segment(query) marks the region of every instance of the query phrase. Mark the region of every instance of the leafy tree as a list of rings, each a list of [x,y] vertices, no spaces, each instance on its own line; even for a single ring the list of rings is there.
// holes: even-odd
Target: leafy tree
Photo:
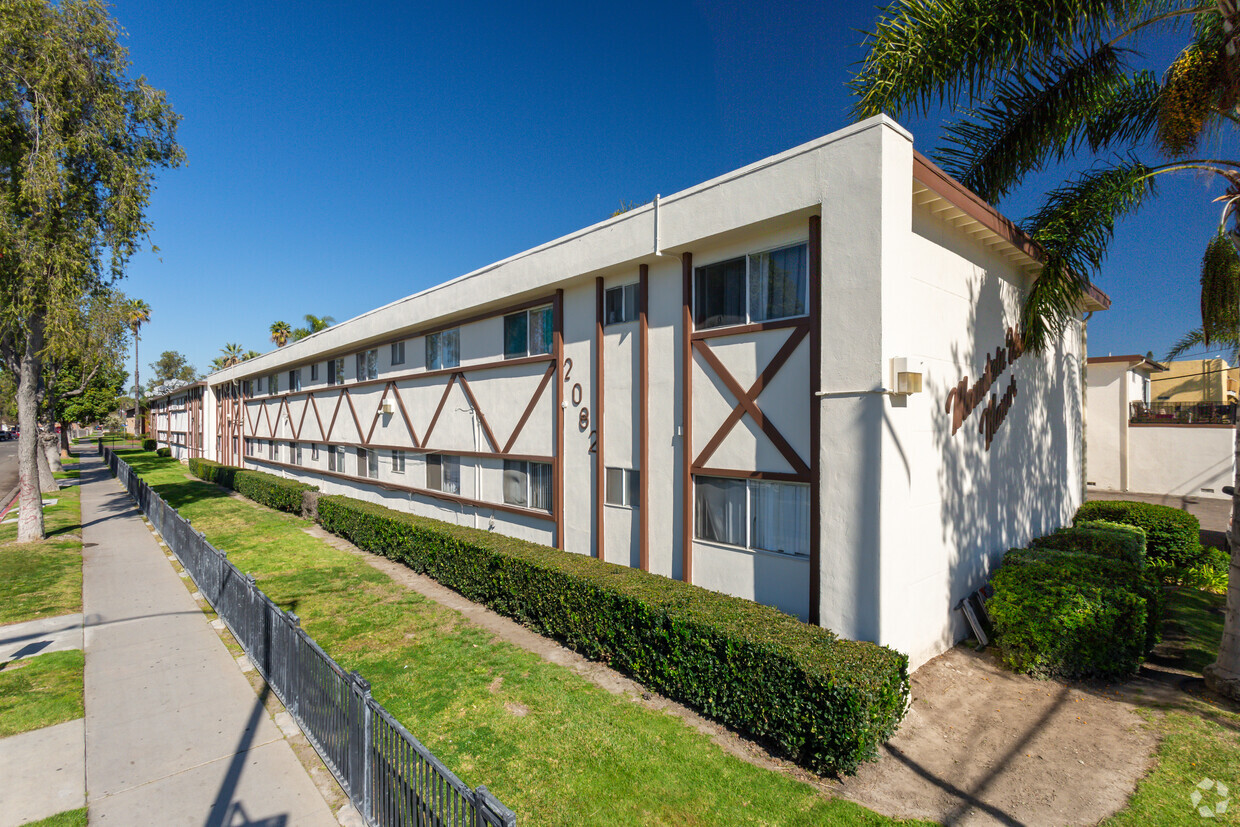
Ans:
[[[312,314],[305,314],[304,319],[310,333],[315,333],[326,329],[336,322],[332,316],[327,316],[319,317]]]
[[[311,335],[311,331],[307,328],[303,327],[297,327],[292,329],[291,334],[291,339],[294,341],[298,341]]]
[[[74,421],[75,416],[65,420],[66,407],[73,407],[73,401],[89,394],[98,402],[103,395],[110,394],[113,399],[117,393],[108,391],[112,383],[111,375],[122,362],[129,321],[130,303],[122,294],[110,289],[99,289],[84,299],[71,325],[73,335],[52,337],[43,355],[43,383],[38,395],[49,423]],[[61,428],[60,450],[69,448],[67,429]]]
[[[117,411],[118,401],[126,383],[126,374],[122,360],[110,358],[86,383],[81,394],[59,398],[56,407],[49,411],[50,420],[62,425],[61,434],[67,433],[67,426],[72,423],[87,425],[103,422]],[[81,383],[77,365],[70,365],[62,368],[62,379],[69,383]]]
[[[0,355],[15,379],[21,437],[18,446],[21,508],[18,541],[42,539],[43,525],[37,482],[37,395],[46,344],[70,335],[83,296],[123,274],[128,257],[147,239],[151,228],[145,213],[156,169],[179,164],[184,156],[174,139],[178,119],[161,92],[142,79],[130,79],[128,53],[119,44],[120,31],[99,0],[8,0],[0,17],[0,215]]]
[[[289,340],[292,332],[288,323],[283,321],[277,321],[272,324],[270,330],[271,340],[278,348],[282,348]]]
[[[1234,275],[1240,233],[1235,226],[1240,200],[1240,159],[1195,156],[1197,146],[1211,136],[1227,136],[1214,144],[1234,148],[1240,93],[1240,13],[1234,0],[1195,4],[1179,0],[1139,3],[1110,0],[895,0],[882,11],[874,31],[867,36],[868,53],[851,85],[857,96],[855,114],[866,117],[880,112],[928,114],[939,105],[954,109],[959,118],[947,124],[936,161],[984,199],[996,204],[1027,176],[1057,163],[1080,169],[1048,193],[1040,209],[1022,225],[1044,251],[1044,266],[1024,301],[1022,328],[1027,346],[1042,351],[1076,315],[1089,280],[1102,264],[1116,221],[1149,202],[1160,175],[1207,173],[1219,187],[1202,195],[1224,202],[1219,236],[1209,243],[1203,263],[1203,338],[1236,329],[1237,297]],[[1229,539],[1233,553],[1227,618],[1217,661],[1205,671],[1208,685],[1240,700],[1240,498],[1234,498]],[[1157,32],[1181,39],[1182,51],[1160,74],[1137,65],[1136,37]]]
[[[187,362],[186,357],[177,351],[164,351],[158,361],[149,365],[156,375],[148,381],[147,389],[148,393],[160,386],[171,383],[189,383],[197,381],[199,377],[195,368]]]

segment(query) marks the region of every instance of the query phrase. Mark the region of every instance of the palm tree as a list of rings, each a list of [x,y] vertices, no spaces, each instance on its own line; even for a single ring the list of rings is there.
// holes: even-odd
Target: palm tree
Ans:
[[[241,345],[236,343],[227,343],[221,350],[222,356],[221,358],[223,367],[228,367],[240,363],[244,357],[244,352]]]
[[[1237,330],[1235,261],[1240,249],[1240,160],[1194,156],[1200,139],[1227,131],[1233,136],[1212,143],[1231,147],[1240,117],[1240,51],[1235,40],[1240,21],[1236,0],[1201,2],[1116,3],[1111,0],[1008,0],[1004,2],[892,0],[865,41],[868,53],[851,85],[858,99],[853,112],[863,118],[880,113],[929,115],[937,106],[956,110],[934,160],[984,199],[996,204],[1026,177],[1050,164],[1081,164],[1083,168],[1046,195],[1042,207],[1022,225],[1044,251],[1044,267],[1026,297],[1021,326],[1028,348],[1043,351],[1078,313],[1083,294],[1103,260],[1117,220],[1148,202],[1160,175],[1206,173],[1222,186],[1212,194],[1224,203],[1219,237],[1210,241],[1203,273],[1203,332],[1212,336],[1220,329]],[[1208,686],[1240,700],[1240,497],[1236,497],[1228,539],[1233,551],[1227,616],[1217,661],[1204,671]],[[1159,31],[1184,43],[1180,53],[1161,74],[1135,65],[1134,40]]]
[[[139,380],[139,370],[138,345],[140,337],[139,332],[142,325],[149,322],[151,318],[151,309],[148,303],[140,299],[132,299],[127,302],[125,306],[126,321],[134,337],[135,358],[134,371],[134,405],[135,427],[141,433],[143,424],[140,420],[140,398],[141,388]]]
[[[304,317],[309,333],[316,333],[327,328],[336,322],[333,317],[329,316],[318,317],[307,313]]]
[[[271,340],[278,348],[282,348],[289,340],[291,333],[291,329],[288,323],[284,321],[275,321],[270,328]]]
[[[303,327],[296,327],[291,332],[291,337],[294,341],[298,341],[311,335],[311,331],[307,328]]]

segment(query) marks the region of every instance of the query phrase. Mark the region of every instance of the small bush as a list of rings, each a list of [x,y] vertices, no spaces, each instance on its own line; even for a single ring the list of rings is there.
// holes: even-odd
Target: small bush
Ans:
[[[156,450],[156,456],[163,458],[167,458],[171,457],[171,447],[161,447]]]
[[[1141,569],[1146,568],[1146,532],[1139,527],[1098,520],[1100,521],[1080,521],[1074,526],[1061,528],[1053,534],[1031,540],[1031,547],[1046,548],[1092,554],[1126,561]]]
[[[654,689],[749,734],[818,772],[851,773],[894,733],[910,696],[906,656],[885,647],[842,639],[822,627],[811,626],[774,609],[631,568],[606,563],[493,533],[444,523],[340,496],[319,496],[317,506],[320,525],[365,549],[405,564],[466,596],[627,674]]]
[[[1203,552],[1200,542],[1200,524],[1196,517],[1184,511],[1167,506],[1125,501],[1098,501],[1085,502],[1079,509],[1074,519],[1074,526],[1086,521],[1103,520],[1142,528],[1145,532],[1147,554],[1150,559],[1162,560],[1178,567],[1192,567],[1198,563]]]
[[[158,445],[157,441],[153,439],[144,439],[141,444],[142,450],[145,451],[154,451],[157,449]]]
[[[1153,578],[1126,561],[1090,554],[1044,548],[1010,550],[991,581],[995,592],[987,607],[1005,663],[1013,670],[1048,677],[1121,679],[1134,673],[1158,641],[1158,626],[1164,604],[1160,585]]]
[[[256,471],[245,470],[199,458],[189,460],[190,472],[200,478],[230,488],[259,503],[278,510],[300,514],[302,509],[302,498],[305,491],[318,491],[316,486]]]

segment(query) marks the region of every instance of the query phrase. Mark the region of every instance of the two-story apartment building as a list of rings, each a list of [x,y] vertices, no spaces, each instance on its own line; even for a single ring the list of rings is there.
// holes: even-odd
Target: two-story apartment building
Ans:
[[[888,118],[878,116],[389,304],[209,377],[201,417],[206,457],[311,482],[323,490],[520,537],[766,603],[850,637],[878,641],[910,653],[914,666],[950,646],[966,629],[954,606],[982,583],[1004,550],[1064,524],[1081,500],[1082,323],[1074,323],[1044,356],[1024,351],[1017,330],[1021,301],[1040,270],[1039,251],[1012,224],[912,150],[912,136]],[[1081,311],[1106,307],[1105,296],[1095,292]]]

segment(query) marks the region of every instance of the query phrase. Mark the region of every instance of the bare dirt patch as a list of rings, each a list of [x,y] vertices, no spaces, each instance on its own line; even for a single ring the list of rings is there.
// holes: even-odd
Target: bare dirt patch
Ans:
[[[1002,669],[991,655],[960,646],[923,665],[912,677],[913,703],[896,736],[880,750],[880,760],[862,766],[857,776],[842,781],[836,789],[844,797],[888,815],[932,820],[954,825],[1023,824],[1091,825],[1123,808],[1150,766],[1157,739],[1117,687],[1084,687],[1015,675]]]

